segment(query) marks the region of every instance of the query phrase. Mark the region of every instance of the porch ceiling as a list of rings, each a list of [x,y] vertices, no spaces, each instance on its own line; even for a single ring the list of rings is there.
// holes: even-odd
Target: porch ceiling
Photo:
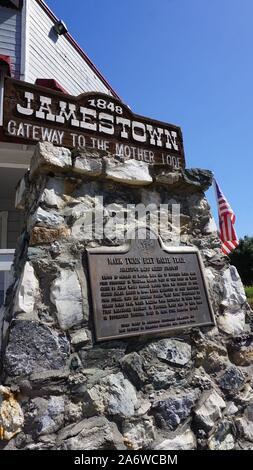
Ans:
[[[22,177],[24,174],[26,170],[21,168],[15,169],[17,168],[4,168],[0,167],[0,202],[1,204],[1,200],[12,200],[14,205],[15,195],[15,189],[18,182]]]

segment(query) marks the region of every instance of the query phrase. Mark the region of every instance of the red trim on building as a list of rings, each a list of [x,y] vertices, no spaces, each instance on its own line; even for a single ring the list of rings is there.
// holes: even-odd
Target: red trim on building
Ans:
[[[70,94],[54,79],[46,79],[38,78],[37,80],[36,78],[35,84],[41,86],[52,89],[52,90],[59,91],[65,94]]]
[[[74,39],[68,32],[64,35],[72,45],[87,63],[94,72],[111,92],[113,96],[122,101],[118,94],[116,93],[108,82],[99,71],[95,65],[87,55],[81,48]],[[44,2],[44,0],[36,0],[37,2],[54,23],[59,20],[58,19],[51,10]]]
[[[5,55],[1,55],[0,53],[0,66],[3,63],[8,66],[8,74],[11,78],[12,74],[12,69],[11,60],[10,56]]]

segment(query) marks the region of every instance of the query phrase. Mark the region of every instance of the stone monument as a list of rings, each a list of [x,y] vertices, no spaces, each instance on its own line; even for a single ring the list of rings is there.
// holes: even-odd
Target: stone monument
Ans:
[[[0,449],[70,449],[74,450],[103,449],[186,449],[253,449],[253,394],[252,385],[253,337],[251,327],[251,314],[238,273],[221,251],[220,240],[204,193],[212,183],[212,173],[206,170],[171,167],[153,161],[152,155],[142,153],[142,158],[112,155],[109,147],[74,150],[44,142],[37,144],[30,168],[17,189],[16,206],[25,212],[25,223],[16,248],[12,281],[1,317]],[[139,209],[150,207],[147,213],[140,212],[136,227],[136,205]],[[159,208],[158,222],[154,230],[154,206]]]

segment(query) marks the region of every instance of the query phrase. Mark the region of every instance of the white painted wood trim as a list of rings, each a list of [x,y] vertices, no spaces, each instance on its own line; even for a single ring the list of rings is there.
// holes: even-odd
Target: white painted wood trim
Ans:
[[[8,216],[8,212],[6,211],[2,211],[4,212],[0,212],[1,224],[0,244],[0,246],[1,249],[7,248],[7,228]]]
[[[13,260],[12,260],[8,262],[9,261],[4,261],[2,262],[0,258],[0,271],[10,271],[11,269],[11,265],[12,267]]]
[[[3,124],[3,107],[4,89],[4,70],[0,71],[0,126],[4,125]]]
[[[3,256],[13,255],[15,253],[15,249],[0,249],[0,257]]]
[[[0,249],[0,271],[5,273],[4,274],[4,287],[3,285],[4,291],[4,301],[5,299],[6,292],[12,281],[12,274],[11,270],[13,262],[15,250],[13,249]]]
[[[14,249],[8,249],[4,250],[0,249],[0,271],[10,271],[13,262],[15,251]]]
[[[28,169],[28,165],[24,164],[12,163],[1,163],[0,161],[0,168],[6,168],[23,169]]]
[[[28,67],[29,69],[29,47],[30,17],[29,13],[31,0],[24,0],[23,2],[21,22],[21,58],[20,75],[20,79],[24,81],[26,81],[29,74]]]

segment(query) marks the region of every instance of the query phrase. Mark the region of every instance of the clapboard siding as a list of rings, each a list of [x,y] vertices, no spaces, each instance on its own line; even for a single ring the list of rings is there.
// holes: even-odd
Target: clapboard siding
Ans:
[[[82,83],[82,89],[80,89],[80,79],[77,74],[72,76],[71,85],[73,91],[69,91],[66,85],[69,80],[69,75],[64,68],[61,73],[61,77],[57,79],[58,73],[57,65],[53,63],[51,65],[51,73],[50,77],[49,77],[47,64],[43,64],[43,59],[41,55],[40,57],[37,51],[30,50],[30,57],[32,57],[33,63],[33,73],[36,78],[54,78],[71,94],[76,95],[85,91],[97,90],[97,81],[95,78],[92,82],[88,75],[84,76]]]
[[[12,73],[15,78],[20,78],[21,49],[21,12],[17,10],[9,8],[0,7],[0,54],[7,55],[11,57],[12,67]]]
[[[34,83],[37,78],[52,78],[59,82],[70,94],[77,95],[83,92],[94,90],[106,93],[110,93],[106,86],[95,73],[84,59],[72,45],[65,36],[57,36],[52,30],[53,22],[35,0],[30,0],[29,9],[29,17],[28,40],[29,46],[28,61],[28,65],[26,77],[27,81]]]

